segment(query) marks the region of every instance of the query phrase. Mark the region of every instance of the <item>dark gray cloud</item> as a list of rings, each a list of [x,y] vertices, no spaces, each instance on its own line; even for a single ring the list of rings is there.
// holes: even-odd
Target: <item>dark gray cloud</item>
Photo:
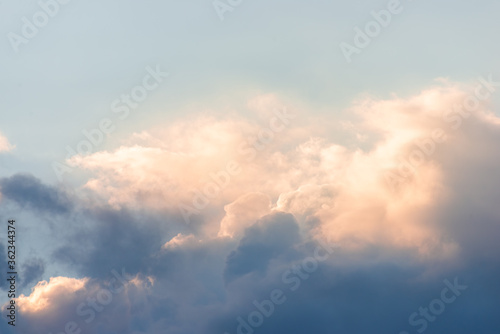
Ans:
[[[271,259],[287,251],[300,240],[299,232],[299,228],[293,215],[284,213],[278,213],[263,217],[255,224],[247,229],[244,236],[237,249],[229,254],[224,274],[225,279],[228,283],[241,276],[254,271],[264,274]]]
[[[37,211],[59,214],[66,213],[70,211],[73,205],[68,195],[64,192],[54,187],[44,185],[40,180],[33,176],[28,174],[16,174],[10,177],[0,179],[0,191],[4,197],[16,203],[22,207],[29,207]]]

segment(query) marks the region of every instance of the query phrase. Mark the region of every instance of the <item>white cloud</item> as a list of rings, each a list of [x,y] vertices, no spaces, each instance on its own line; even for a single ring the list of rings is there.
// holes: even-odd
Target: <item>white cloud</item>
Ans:
[[[454,185],[447,183],[451,170],[462,158],[478,151],[472,148],[475,142],[484,147],[496,147],[500,121],[486,107],[486,101],[481,101],[466,118],[459,111],[451,112],[471,96],[466,87],[446,82],[441,83],[409,98],[394,97],[387,100],[368,98],[357,102],[351,109],[360,118],[349,127],[355,137],[361,133],[371,139],[367,147],[364,141],[353,147],[339,145],[322,135],[321,125],[300,120],[276,136],[270,144],[248,156],[242,155],[239,146],[260,129],[253,122],[243,119],[221,120],[205,117],[187,120],[165,128],[163,134],[144,133],[131,139],[131,145],[112,152],[99,152],[87,157],[74,158],[74,164],[95,173],[87,185],[114,205],[141,206],[145,205],[155,209],[174,208],[181,203],[190,205],[207,184],[214,181],[212,175],[224,170],[228,161],[237,161],[243,171],[230,179],[217,196],[209,200],[205,211],[200,210],[211,236],[240,236],[244,229],[269,212],[279,210],[293,213],[303,227],[312,228],[316,236],[325,237],[347,249],[355,251],[374,245],[400,250],[413,250],[419,258],[445,258],[456,255],[460,248],[455,241],[444,237],[448,234],[444,226],[430,223],[427,214],[445,201]],[[269,96],[256,99],[248,105],[262,111],[266,102],[276,106],[275,97]],[[490,164],[499,164],[500,160],[484,151],[481,157]],[[304,136],[302,128],[315,128],[314,137]],[[178,236],[168,247],[185,242],[187,237]],[[462,117],[458,130],[456,117]],[[457,150],[462,151],[461,155],[450,155]],[[135,145],[139,139],[141,146]],[[471,161],[460,162],[466,165]]]
[[[0,152],[5,151],[3,152],[10,151],[14,148],[14,146],[10,144],[7,138],[1,133],[0,134]]]
[[[22,311],[26,313],[50,312],[56,308],[72,300],[76,292],[84,289],[89,279],[87,278],[80,279],[64,277],[51,277],[49,281],[42,281],[32,288],[30,296],[20,295],[17,302]]]

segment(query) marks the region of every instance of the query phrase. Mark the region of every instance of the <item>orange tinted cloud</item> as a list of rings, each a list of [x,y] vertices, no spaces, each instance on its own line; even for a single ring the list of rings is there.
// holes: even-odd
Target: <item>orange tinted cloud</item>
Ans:
[[[64,277],[51,277],[49,281],[42,281],[32,288],[30,296],[20,295],[17,302],[22,312],[27,313],[49,312],[55,308],[73,299],[75,293],[84,289],[89,279],[87,278],[80,279]]]
[[[273,211],[283,211],[293,213],[302,227],[312,230],[315,237],[327,238],[348,250],[356,251],[374,245],[396,250],[407,249],[422,258],[455,256],[460,249],[453,240],[444,240],[445,231],[427,214],[447,199],[449,192],[445,184],[447,171],[442,168],[448,151],[470,135],[469,127],[498,129],[500,122],[486,107],[484,100],[463,119],[463,126],[457,129],[457,116],[461,115],[456,106],[462,104],[471,94],[467,87],[442,81],[437,85],[409,98],[394,97],[386,100],[367,98],[359,101],[351,108],[357,118],[352,120],[349,129],[360,141],[357,146],[344,146],[332,141],[322,130],[321,125],[308,120],[303,114],[298,116],[299,121],[291,121],[283,132],[276,133],[272,141],[258,150],[248,144],[261,127],[246,119],[221,119],[203,117],[181,121],[165,128],[160,134],[157,130],[131,136],[129,146],[124,146],[112,152],[99,152],[86,157],[75,157],[72,162],[80,168],[90,170],[93,176],[85,186],[101,195],[112,205],[148,206],[154,209],[173,208],[180,204],[191,205],[195,197],[232,160],[239,164],[242,172],[230,177],[218,195],[208,201],[207,210],[197,210],[205,218],[212,236],[238,237],[259,218]],[[274,97],[265,96],[251,101],[250,106],[261,113],[266,103],[277,104]],[[315,128],[314,136],[303,136],[302,128]]]

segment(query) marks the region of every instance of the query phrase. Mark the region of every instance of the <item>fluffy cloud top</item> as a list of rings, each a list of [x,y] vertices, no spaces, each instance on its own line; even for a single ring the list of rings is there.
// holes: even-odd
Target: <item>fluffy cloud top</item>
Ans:
[[[487,101],[476,97],[472,88],[443,81],[411,98],[395,98],[389,100],[365,99],[358,101],[351,109],[356,116],[348,129],[354,134],[362,132],[371,140],[368,144],[362,141],[352,147],[333,143],[317,122],[309,120],[303,111],[282,112],[281,117],[276,113],[268,112],[268,120],[259,126],[252,121],[241,119],[219,120],[207,117],[177,123],[159,132],[137,134],[130,138],[130,144],[114,151],[74,157],[71,163],[94,174],[85,187],[94,191],[115,207],[147,207],[181,213],[188,218],[203,217],[206,234],[237,237],[258,218],[273,211],[293,212],[302,227],[312,228],[312,233],[353,250],[374,246],[411,250],[420,258],[455,256],[460,246],[446,236],[446,229],[428,218],[427,213],[446,201],[450,193],[448,169],[464,158],[464,153],[452,155],[455,149],[466,141],[496,141],[499,121],[487,108]],[[267,102],[270,111],[276,107],[276,100],[263,96],[251,103],[262,114]],[[317,128],[316,135],[306,137],[300,128]],[[483,154],[484,163],[497,163],[494,156]],[[460,162],[461,167],[472,162]],[[487,91],[488,87],[482,87],[480,92]]]
[[[14,146],[10,144],[7,138],[1,133],[0,134],[0,152],[7,151],[13,150]]]

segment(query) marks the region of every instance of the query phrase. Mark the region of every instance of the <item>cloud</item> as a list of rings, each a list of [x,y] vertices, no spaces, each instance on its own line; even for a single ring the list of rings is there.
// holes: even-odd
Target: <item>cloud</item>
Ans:
[[[202,117],[186,122],[179,122],[170,126],[166,132],[164,129],[152,131],[156,136],[150,133],[134,134],[131,139],[131,146],[123,146],[113,152],[102,151],[88,156],[74,156],[70,162],[74,166],[97,173],[87,182],[86,187],[105,196],[109,203],[117,208],[124,205],[147,206],[157,208],[163,208],[170,205],[174,207],[181,201],[188,203],[192,201],[194,191],[201,188],[211,179],[209,172],[223,170],[238,148],[238,144],[247,142],[245,136],[257,127],[247,122],[232,120],[218,121],[211,117]]]
[[[33,288],[30,296],[20,295],[17,302],[24,313],[39,313],[52,314],[55,308],[62,307],[74,293],[83,289],[88,281],[87,277],[83,279],[78,279],[63,277],[53,277],[48,281],[41,281]]]
[[[1,133],[0,134],[0,152],[6,152],[11,151],[14,147],[14,146],[10,144],[7,138]]]
[[[246,230],[244,236],[237,249],[230,254],[226,260],[227,264],[224,273],[225,279],[228,283],[237,278],[246,274],[253,272],[265,273],[271,260],[276,257],[287,251],[291,251],[291,247],[300,240],[298,226],[293,216],[285,213],[276,213],[264,217]]]
[[[72,163],[91,175],[80,193],[72,198],[75,224],[68,225],[65,234],[51,260],[86,279],[82,289],[71,289],[72,278],[37,285],[29,298],[35,305],[48,304],[56,316],[39,319],[42,309],[23,316],[30,329],[41,322],[42,328],[53,331],[75,316],[75,308],[87,298],[92,298],[109,283],[112,268],[124,268],[134,276],[126,281],[127,288],[85,328],[92,333],[237,333],[238,317],[245,319],[256,310],[256,303],[269,299],[272,291],[279,288],[287,298],[257,330],[261,333],[371,333],[374,328],[386,333],[415,332],[416,328],[409,323],[409,316],[440,296],[445,279],[452,281],[455,277],[469,288],[429,325],[429,332],[485,332],[500,325],[495,313],[500,295],[496,278],[500,271],[498,237],[500,172],[500,120],[489,111],[487,101],[480,101],[474,109],[459,109],[474,96],[474,88],[443,81],[411,97],[362,98],[350,108],[354,115],[345,128],[357,141],[340,143],[325,132],[320,124],[298,117],[259,150],[249,144],[267,124],[245,119],[200,116],[131,136],[121,148],[73,158]],[[241,168],[203,208],[197,208],[190,224],[186,224],[177,210],[179,203],[194,206],[193,199],[208,183],[227,182],[222,172],[233,159]],[[26,210],[38,211],[42,207],[58,207],[58,190],[26,177],[19,182],[14,177],[0,181],[10,186],[4,196],[15,200],[13,184],[32,184],[25,189],[44,189],[52,204],[42,205],[40,198],[26,200]],[[341,247],[307,275],[296,268],[313,255],[320,239]],[[264,120],[266,102],[275,105],[275,97],[261,97],[248,104]],[[298,289],[291,289],[289,271],[300,284]],[[68,301],[55,294],[67,288]]]
[[[7,251],[6,253],[7,248],[7,244],[2,244],[4,243],[0,242],[0,265],[4,268],[8,268],[7,257]],[[5,280],[0,280],[0,289],[4,289],[4,288],[8,287],[8,282]]]
[[[173,238],[167,242],[162,246],[162,249],[166,249],[167,250],[172,249],[183,248],[189,245],[195,245],[200,242],[191,234],[189,235],[184,235],[180,233]]]
[[[219,236],[223,237],[227,236],[234,237],[243,235],[246,228],[252,225],[261,217],[271,212],[271,201],[268,195],[261,193],[247,193],[224,207],[226,214],[222,220],[220,226]]]
[[[16,325],[19,331],[24,333],[72,331],[66,328],[71,328],[75,331],[102,333],[116,332],[131,333],[130,327],[139,328],[137,322],[142,317],[146,320],[150,319],[148,314],[143,314],[141,307],[137,308],[140,304],[145,305],[155,283],[154,278],[142,275],[130,276],[115,271],[112,278],[105,280],[97,280],[88,278],[52,277],[48,281],[42,281],[32,288],[31,294],[27,296],[23,295],[16,299],[18,315],[24,321],[18,321]],[[6,304],[1,309],[5,313]]]
[[[20,277],[22,278],[22,287],[28,286],[31,283],[36,280],[38,282],[45,270],[45,265],[44,261],[40,258],[32,258],[25,262],[22,267],[22,273]]]
[[[96,278],[104,278],[112,268],[125,268],[128,273],[134,274],[146,270],[153,261],[151,255],[161,250],[164,241],[171,233],[169,229],[172,221],[171,217],[161,217],[150,215],[141,215],[139,219],[135,213],[128,210],[116,211],[110,208],[91,208],[84,208],[83,217],[80,218],[83,226],[74,226],[66,231],[65,242],[53,252],[53,257],[56,261],[70,266],[85,276]]]
[[[72,204],[68,194],[57,188],[45,185],[38,179],[31,175],[27,174],[16,174],[10,177],[0,179],[0,189],[4,197],[16,203],[22,207],[29,207],[38,211],[44,212],[61,214],[69,212],[72,208]]]
[[[188,207],[190,218],[201,219],[198,223],[207,235],[237,237],[257,219],[270,212],[282,210],[293,213],[302,228],[313,228],[317,237],[324,237],[354,251],[376,246],[386,247],[395,251],[411,251],[420,259],[455,257],[459,249],[458,243],[446,237],[445,227],[432,222],[424,215],[446,199],[444,160],[447,148],[455,147],[468,135],[465,131],[471,124],[497,131],[499,122],[487,109],[487,102],[480,102],[475,110],[464,119],[460,130],[455,129],[460,112],[450,113],[454,106],[468,100],[467,86],[442,81],[436,85],[409,98],[394,97],[387,100],[365,98],[356,102],[351,109],[355,116],[349,129],[355,134],[361,132],[371,139],[350,147],[331,141],[318,122],[290,119],[287,126],[266,145],[250,146],[264,127],[245,119],[230,119],[222,120],[204,116],[169,126],[162,132],[157,130],[131,136],[129,146],[123,146],[114,151],[74,157],[71,163],[93,174],[85,187],[92,190],[116,209],[125,206],[136,208],[145,206],[157,210],[182,213],[180,206]],[[251,107],[263,111],[265,105],[277,106],[276,97],[261,97],[248,103]],[[227,172],[228,162],[236,162],[241,170],[234,176]],[[300,128],[310,129],[306,137]]]

